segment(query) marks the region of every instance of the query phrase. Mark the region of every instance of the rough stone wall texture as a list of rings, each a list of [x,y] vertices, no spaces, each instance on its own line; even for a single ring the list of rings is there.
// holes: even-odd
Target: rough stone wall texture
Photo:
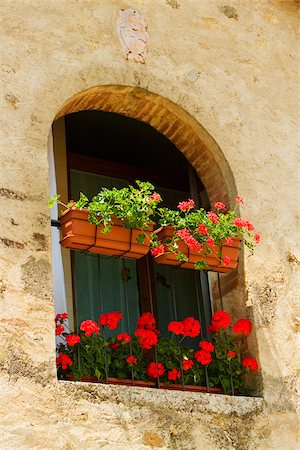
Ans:
[[[297,339],[300,330],[297,303],[300,289],[298,236],[299,210],[295,194],[299,189],[297,134],[299,95],[297,72],[297,2],[292,0],[269,0],[249,2],[244,0],[219,1],[157,0],[51,0],[2,0],[0,6],[1,28],[1,49],[0,76],[1,88],[0,147],[1,163],[0,195],[1,215],[0,228],[1,386],[1,448],[73,449],[84,448],[142,449],[151,448],[206,449],[299,449],[297,441]],[[237,287],[234,299],[226,298],[228,308],[240,297],[246,299],[236,309],[254,317],[256,339],[248,342],[250,349],[257,349],[261,368],[264,400],[153,391],[57,382],[55,376],[55,361],[49,218],[46,202],[49,194],[48,179],[47,139],[55,114],[71,96],[91,87],[106,84],[139,87],[170,100],[184,109],[208,131],[222,151],[222,158],[230,168],[238,193],[247,199],[243,215],[252,219],[262,236],[262,242],[252,259],[245,256],[240,268],[244,286]],[[118,9],[134,7],[146,16],[149,27],[149,49],[145,65],[125,61],[114,29]]]

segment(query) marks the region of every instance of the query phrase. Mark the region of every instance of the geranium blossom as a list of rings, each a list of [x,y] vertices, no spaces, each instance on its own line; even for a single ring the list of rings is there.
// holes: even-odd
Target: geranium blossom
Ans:
[[[231,260],[230,259],[228,256],[224,256],[222,260],[223,264],[227,266],[228,265],[229,265]]]
[[[204,350],[209,352],[213,352],[214,350],[214,346],[211,342],[207,341],[203,341],[199,342],[199,347]]]
[[[151,255],[155,257],[159,256],[165,253],[165,248],[164,244],[162,244],[152,249],[151,250]]]
[[[156,193],[153,193],[150,197],[151,202],[152,201],[159,202],[162,200],[160,194]]]
[[[134,356],[130,355],[132,356],[127,357],[126,362],[129,364],[134,364],[136,365],[137,364],[137,360]]]
[[[127,333],[122,333],[117,335],[117,339],[118,341],[122,341],[122,339],[125,343],[129,343],[131,339],[130,335]]]
[[[200,329],[201,329],[199,321],[192,317],[186,317],[182,322],[184,329],[182,333],[184,336],[193,337],[191,338],[197,337],[200,333]]]
[[[168,330],[176,335],[179,335],[183,333],[184,329],[184,324],[183,326],[182,322],[177,321],[173,321],[168,324]]]
[[[242,318],[235,323],[232,328],[233,332],[237,334],[241,334],[245,336],[247,336],[250,332],[252,328],[252,326],[251,322],[247,319]]]
[[[198,232],[204,235],[204,236],[207,235],[208,231],[207,227],[203,224],[200,224],[198,228]]]
[[[222,328],[225,329],[230,325],[231,319],[230,315],[225,311],[220,310],[222,311],[217,311],[212,317],[212,326],[214,327],[214,331],[219,331],[221,327]]]
[[[162,375],[163,375],[165,371],[164,366],[160,363],[150,362],[147,369],[147,374],[148,376],[153,378],[157,378]]]
[[[228,350],[227,355],[228,357],[232,358],[236,357],[236,352],[231,350]]]
[[[199,250],[201,249],[201,245],[191,234],[188,229],[177,230],[177,234],[181,239],[185,240],[184,241],[188,246],[191,250]]]
[[[244,204],[244,200],[241,196],[237,196],[236,198],[236,202],[239,204]]]
[[[212,212],[208,212],[207,215],[211,221],[215,224],[219,223],[220,221],[220,220],[217,214],[216,214]]]
[[[195,206],[195,202],[191,199],[188,199],[188,201],[184,201],[180,202],[179,203],[177,207],[182,211],[188,211]]]
[[[226,245],[231,246],[233,243],[233,239],[230,237],[229,236],[226,240]]]
[[[188,370],[194,365],[194,361],[190,359],[183,358],[182,360],[182,364],[183,370]]]
[[[206,241],[209,246],[213,246],[214,244],[214,239],[212,237],[208,237],[207,240],[208,241]]]
[[[145,349],[150,349],[157,344],[158,340],[157,334],[153,331],[144,329],[137,329],[134,334],[138,339],[138,341],[141,347]]]
[[[139,329],[143,329],[150,330],[154,331],[156,327],[156,320],[153,315],[149,312],[145,312],[138,318],[137,323],[137,328]]]
[[[171,381],[175,381],[180,378],[181,378],[181,372],[175,368],[169,371],[168,372],[168,380]]]
[[[68,345],[69,346],[73,346],[78,343],[79,343],[81,339],[79,338],[81,337],[75,334],[69,334],[71,335],[67,335],[65,338]]]
[[[55,330],[56,336],[60,336],[65,330],[63,326],[59,324],[57,324],[56,327],[56,332]]]
[[[59,353],[57,358],[56,359],[56,364],[57,366],[61,365],[62,370],[65,370],[69,367],[67,366],[71,367],[73,363],[69,356],[63,353]]]
[[[117,328],[119,322],[122,318],[123,317],[122,313],[115,311],[116,312],[111,312],[104,314],[100,315],[99,320],[99,324],[103,326],[107,325],[110,330],[113,330]]]
[[[254,240],[256,243],[257,245],[259,243],[261,239],[259,234],[257,233],[255,233],[254,236]]]
[[[115,350],[119,347],[120,347],[121,344],[119,343],[112,343],[107,346],[113,350]]]
[[[222,210],[226,208],[224,204],[221,202],[216,202],[214,205],[214,209],[218,210]]]
[[[194,355],[196,360],[203,365],[207,365],[211,363],[212,359],[211,353],[205,350],[197,350],[199,351],[195,351]]]
[[[55,317],[55,321],[58,322],[56,321],[60,321],[60,322],[65,320],[68,319],[68,314],[66,313],[60,313],[62,314],[57,314]]]
[[[248,368],[252,371],[258,371],[258,364],[257,362],[254,358],[250,357],[249,357],[244,359],[242,365],[245,367],[250,367]]]
[[[89,320],[85,320],[87,321],[82,322],[80,326],[80,330],[85,332],[85,336],[88,337],[92,335],[93,333],[95,334],[99,334],[100,328],[95,321]]]

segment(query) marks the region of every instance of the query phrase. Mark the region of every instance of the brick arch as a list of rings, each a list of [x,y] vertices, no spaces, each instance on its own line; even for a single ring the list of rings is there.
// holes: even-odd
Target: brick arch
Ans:
[[[183,109],[169,100],[140,88],[125,86],[97,86],[81,92],[69,99],[57,113],[55,120],[68,114],[85,110],[98,110],[116,113],[145,122],[169,139],[185,156],[190,163],[195,169],[205,188],[211,204],[219,200],[230,206],[230,199],[237,195],[231,171],[221,150],[217,144],[204,128],[188,113]]]

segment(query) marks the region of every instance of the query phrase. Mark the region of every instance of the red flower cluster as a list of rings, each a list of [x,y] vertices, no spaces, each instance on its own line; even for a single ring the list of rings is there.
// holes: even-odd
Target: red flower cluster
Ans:
[[[100,328],[96,322],[91,320],[87,320],[83,322],[82,322],[80,326],[80,330],[85,332],[85,336],[88,337],[92,335],[92,333],[97,334],[99,334]]]
[[[180,202],[179,203],[177,207],[182,211],[188,211],[195,206],[195,202],[191,199],[188,199],[188,201],[184,201]]]
[[[122,341],[123,339],[123,342],[128,343],[130,342],[131,338],[129,334],[127,333],[122,333],[117,335],[117,339],[118,341]]]
[[[234,358],[236,356],[236,352],[231,350],[228,350],[227,355],[229,358]]]
[[[149,312],[145,312],[138,318],[137,323],[137,328],[140,329],[152,330],[153,332],[156,328],[156,320],[153,315]]]
[[[240,218],[236,218],[235,220],[234,218],[234,225],[235,225],[240,228],[247,228],[249,232],[254,230],[254,227],[248,220],[244,220]]]
[[[159,256],[163,254],[164,254],[165,250],[164,244],[163,244],[159,245],[159,246],[152,249],[151,250],[151,255],[155,257]]]
[[[254,358],[250,357],[249,357],[244,359],[242,365],[245,367],[250,367],[248,368],[252,371],[258,371],[258,364],[257,362]]]
[[[259,234],[257,233],[254,234],[254,239],[257,245],[259,243],[261,239]]]
[[[117,343],[112,343],[107,346],[113,350],[115,350],[119,347],[120,347],[121,344]]]
[[[231,319],[230,315],[225,311],[217,311],[212,317],[212,327],[209,332],[212,331],[218,332],[221,328],[225,329],[230,325]]]
[[[134,364],[136,365],[137,364],[137,360],[134,356],[130,355],[132,356],[127,357],[126,362],[129,364]]]
[[[198,228],[198,232],[204,235],[207,235],[208,231],[207,227],[203,224],[200,224]]]
[[[123,317],[122,313],[115,311],[116,312],[112,312],[100,315],[98,323],[103,326],[107,325],[110,330],[113,330],[117,328],[119,322],[122,318]]]
[[[58,323],[56,326],[56,332],[55,330],[56,336],[60,336],[62,332],[63,333],[65,331],[64,327]]]
[[[207,365],[211,363],[212,359],[211,353],[209,351],[203,350],[197,350],[199,351],[195,351],[194,355],[196,360],[203,365]]]
[[[55,322],[59,321],[61,322],[67,319],[68,319],[68,315],[67,313],[63,313],[61,314],[57,314],[55,317]]]
[[[183,357],[182,362],[183,370],[189,370],[194,364],[193,360],[188,359],[184,358]]]
[[[179,322],[173,321],[169,323],[168,328],[169,331],[174,333],[174,334],[178,335],[182,334],[184,336],[193,337],[191,338],[197,337],[200,333],[200,322],[194,318],[192,317],[187,317],[181,322]]]
[[[151,202],[152,201],[159,202],[162,200],[160,194],[156,193],[153,193],[150,197]]]
[[[158,339],[157,334],[153,331],[145,329],[137,329],[134,334],[138,339],[138,341],[141,347],[147,350],[152,348],[152,346],[156,345],[158,341]]]
[[[226,240],[226,245],[231,246],[233,243],[233,239],[230,237],[229,236]]]
[[[71,335],[67,335],[65,338],[68,345],[69,346],[73,346],[78,343],[80,342],[80,337],[78,335],[74,334],[69,334]]]
[[[224,210],[226,208],[224,204],[221,202],[216,202],[214,205],[214,209],[219,210]]]
[[[247,336],[250,332],[252,328],[252,324],[251,323],[248,319],[243,319],[243,318],[239,320],[233,325],[232,329],[234,333],[241,334],[245,336]]]
[[[199,347],[204,350],[209,352],[213,352],[214,350],[214,346],[211,342],[207,341],[203,341],[199,342]]]
[[[229,265],[231,260],[228,256],[224,256],[222,260],[223,264],[226,266],[228,266]]]
[[[213,246],[214,244],[214,239],[212,237],[208,237],[206,241],[208,245],[209,246]]]
[[[220,220],[217,214],[216,214],[212,212],[208,212],[207,215],[211,221],[215,224],[219,223],[220,221]]]
[[[188,246],[191,250],[200,250],[201,248],[201,244],[191,235],[190,231],[186,229],[182,229],[177,231],[177,235],[182,239],[184,240],[184,241]]]
[[[164,366],[160,363],[150,362],[147,369],[147,374],[148,376],[153,378],[157,378],[162,375],[163,375],[165,371]]]
[[[57,366],[61,365],[62,369],[65,370],[70,366],[71,367],[73,363],[69,356],[63,353],[59,353],[57,358],[56,359],[56,364]]]
[[[241,196],[237,196],[236,198],[236,202],[239,204],[244,204],[244,200]]]
[[[175,381],[180,378],[181,378],[181,372],[175,368],[170,371],[168,371],[168,380],[171,381]]]
[[[183,326],[182,322],[177,321],[173,321],[168,324],[168,330],[176,335],[178,335],[183,334],[184,330],[184,326]]]

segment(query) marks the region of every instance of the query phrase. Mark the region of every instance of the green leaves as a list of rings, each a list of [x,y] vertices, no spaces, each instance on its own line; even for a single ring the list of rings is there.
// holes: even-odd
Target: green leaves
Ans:
[[[48,200],[48,207],[51,209],[59,199],[60,197],[60,195],[54,195],[53,197]]]

